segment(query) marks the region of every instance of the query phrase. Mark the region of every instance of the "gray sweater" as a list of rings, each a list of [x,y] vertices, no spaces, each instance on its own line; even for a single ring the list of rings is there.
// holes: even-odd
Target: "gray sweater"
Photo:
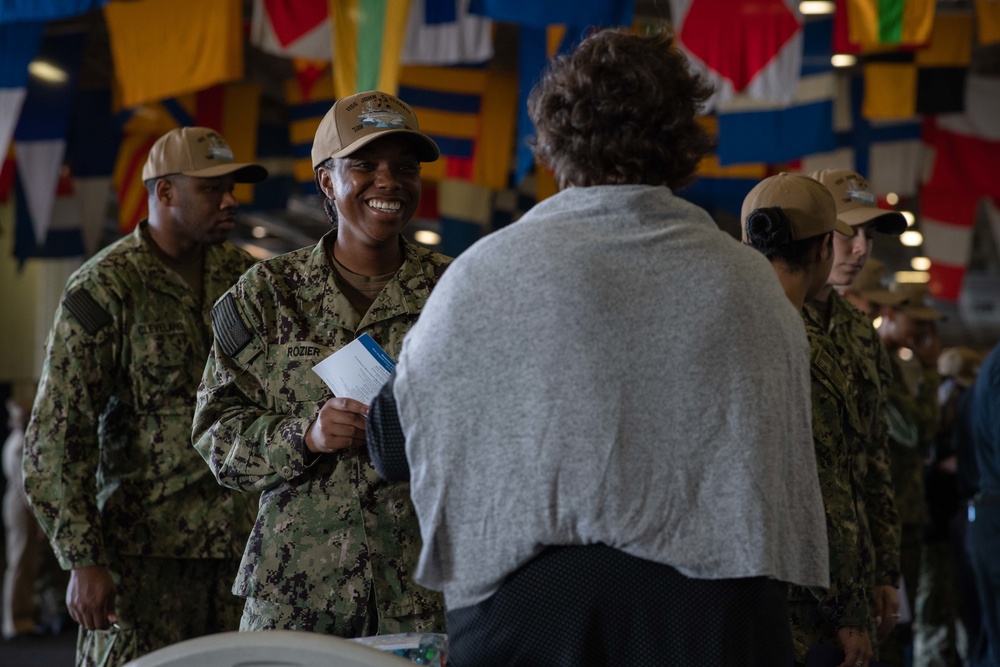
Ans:
[[[411,490],[424,542],[416,578],[425,587],[444,591],[449,609],[465,607],[489,597],[505,577],[548,545],[605,543],[630,554],[669,565],[694,578],[770,577],[803,585],[828,585],[827,538],[811,437],[808,347],[802,319],[787,299],[766,259],[722,232],[704,211],[672,195],[666,187],[628,185],[572,188],[538,204],[519,222],[478,242],[451,264],[404,343],[394,386],[411,469]]]

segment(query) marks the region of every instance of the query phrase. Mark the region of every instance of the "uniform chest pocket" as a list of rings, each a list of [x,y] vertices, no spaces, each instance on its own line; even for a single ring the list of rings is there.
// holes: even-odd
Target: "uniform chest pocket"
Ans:
[[[334,352],[332,348],[309,342],[299,342],[272,346],[268,351],[268,372],[267,391],[274,399],[280,412],[296,416],[309,416],[324,402],[332,397],[332,393],[319,376],[312,370],[314,366]]]
[[[147,413],[180,408],[190,410],[194,403],[202,371],[206,360],[198,357],[191,340],[182,333],[147,333],[133,339],[131,372],[134,400],[138,411]]]

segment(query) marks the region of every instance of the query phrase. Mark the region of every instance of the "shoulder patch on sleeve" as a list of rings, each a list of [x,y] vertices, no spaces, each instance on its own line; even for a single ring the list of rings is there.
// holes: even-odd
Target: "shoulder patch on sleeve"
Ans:
[[[80,323],[88,334],[92,336],[111,323],[113,319],[106,309],[98,303],[90,293],[84,288],[80,287],[69,292],[63,300],[63,305]]]
[[[848,397],[847,390],[847,379],[839,365],[827,351],[819,349],[813,352],[812,361],[815,367],[820,370],[825,377],[829,379],[834,386],[844,397]]]
[[[213,330],[215,336],[223,350],[228,356],[232,357],[239,353],[251,340],[251,334],[239,313],[232,293],[226,293],[214,307],[212,311]]]

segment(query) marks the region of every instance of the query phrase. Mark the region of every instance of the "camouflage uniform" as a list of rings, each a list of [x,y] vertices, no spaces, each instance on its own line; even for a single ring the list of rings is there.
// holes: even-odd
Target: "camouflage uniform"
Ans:
[[[806,319],[826,332],[834,344],[839,358],[850,367],[853,379],[853,395],[860,423],[858,437],[850,444],[853,455],[853,474],[862,494],[858,499],[862,561],[867,577],[869,594],[875,585],[896,585],[899,574],[900,523],[893,491],[885,413],[886,398],[891,375],[890,361],[869,319],[834,290],[829,297],[829,323],[825,322],[821,309],[824,304],[810,303],[805,308]],[[871,638],[874,645],[875,631],[871,627]]]
[[[415,322],[449,258],[409,244],[404,244],[404,263],[361,318],[341,291],[326,252],[336,238],[334,230],[315,245],[258,264],[217,304],[213,314],[216,338],[199,393],[194,428],[195,445],[222,485],[261,495],[258,516],[232,591],[248,599],[240,629],[296,629],[356,636],[378,631],[443,630],[443,602],[440,595],[417,586],[411,578],[420,552],[419,527],[407,484],[381,481],[362,447],[320,455],[309,452],[303,438],[321,406],[333,395],[311,367],[367,331],[394,359],[400,353],[403,337]]]
[[[158,572],[175,559],[206,561],[202,566],[186,562],[183,571],[205,570],[210,579],[161,581],[164,590],[206,608],[235,603],[237,598],[217,600],[210,592],[220,571],[233,566],[250,530],[252,514],[244,497],[220,488],[190,446],[190,429],[199,378],[210,348],[210,306],[254,261],[248,254],[228,243],[205,248],[202,293],[200,300],[180,275],[166,268],[144,238],[145,220],[133,233],[98,253],[71,276],[56,314],[32,418],[27,431],[24,464],[25,490],[64,570],[99,564],[110,569],[119,586],[116,604],[121,626],[133,629],[136,652],[156,649],[164,624],[184,625],[168,643],[211,631],[232,629],[233,610],[220,610],[230,621],[200,626],[191,618],[168,618],[146,588],[139,589],[145,563]],[[98,664],[116,639],[116,632],[82,632],[77,660]],[[113,664],[137,656],[117,650]],[[138,573],[122,580],[123,570]]]
[[[860,535],[862,524],[860,520],[862,491],[853,473],[854,459],[850,444],[857,442],[860,424],[856,403],[853,398],[854,383],[850,370],[827,335],[817,325],[807,322],[806,327],[810,345],[813,432],[817,466],[826,515],[830,558],[830,588],[826,590],[791,586],[789,590],[789,603],[796,660],[803,664],[810,645],[817,640],[838,647],[836,632],[841,627],[856,626],[867,630],[872,624],[868,590],[868,573],[860,552],[866,540]]]
[[[940,410],[937,401],[937,391],[941,380],[935,369],[924,370],[915,366],[904,367],[903,362],[894,358],[892,362],[892,380],[889,393],[889,426],[893,481],[900,511],[902,527],[900,560],[902,574],[911,608],[915,613],[925,528],[928,518],[925,490],[924,469],[931,442],[939,424]],[[904,647],[912,641],[912,626],[903,626],[896,631],[887,643],[887,658],[901,661]]]

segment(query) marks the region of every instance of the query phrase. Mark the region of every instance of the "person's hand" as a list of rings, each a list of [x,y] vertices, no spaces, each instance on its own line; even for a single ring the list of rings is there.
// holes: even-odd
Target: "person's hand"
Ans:
[[[957,475],[958,471],[957,455],[951,455],[937,462],[936,468],[939,472],[950,475]]]
[[[68,611],[72,619],[88,630],[105,630],[118,620],[114,610],[116,588],[109,570],[105,566],[95,565],[72,569],[66,596],[66,602]]]
[[[321,408],[318,415],[307,431],[305,437],[305,444],[310,451],[316,453],[327,453],[346,448],[365,445],[366,441],[366,418],[369,406],[352,399],[335,397],[328,400]]]
[[[873,655],[870,639],[864,629],[859,626],[846,626],[838,629],[837,636],[845,655],[845,661],[838,667],[867,667]]]
[[[899,611],[899,599],[897,590],[892,585],[882,585],[874,587],[873,596],[876,610],[877,634],[878,641],[884,641],[895,627],[900,616]]]

